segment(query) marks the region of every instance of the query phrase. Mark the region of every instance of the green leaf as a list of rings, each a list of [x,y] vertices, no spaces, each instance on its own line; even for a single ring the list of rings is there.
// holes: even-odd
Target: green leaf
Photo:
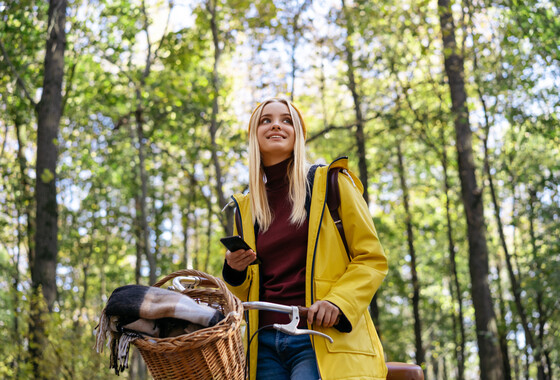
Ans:
[[[44,183],[48,183],[52,181],[55,177],[53,173],[48,169],[44,169],[40,177],[42,182]]]

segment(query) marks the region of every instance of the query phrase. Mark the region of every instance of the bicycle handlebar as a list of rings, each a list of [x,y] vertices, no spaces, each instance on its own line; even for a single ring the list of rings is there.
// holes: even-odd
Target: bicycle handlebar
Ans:
[[[252,302],[244,302],[243,305],[246,310],[259,310],[274,311],[283,313],[288,314],[292,313],[292,306],[290,306],[279,304],[261,301],[254,301]],[[300,317],[306,317],[308,313],[309,308],[301,306],[297,306]]]
[[[196,276],[180,276],[173,278],[173,284],[172,288],[179,291],[183,291],[186,289],[191,289],[200,286],[211,288],[217,288],[217,285],[208,279]]]
[[[305,334],[321,336],[327,339],[332,343],[333,341],[331,337],[325,334],[315,330],[303,329],[298,329],[298,325],[301,317],[306,319],[310,308],[299,306],[290,306],[267,302],[255,301],[251,302],[243,302],[243,305],[246,310],[263,310],[281,312],[281,313],[290,314],[290,323],[284,325],[280,324],[274,324],[272,328],[290,335],[303,335]],[[206,279],[194,276],[178,276],[173,279],[173,284],[172,288],[179,291],[183,291],[188,288],[193,288],[197,286],[216,287],[214,283]]]

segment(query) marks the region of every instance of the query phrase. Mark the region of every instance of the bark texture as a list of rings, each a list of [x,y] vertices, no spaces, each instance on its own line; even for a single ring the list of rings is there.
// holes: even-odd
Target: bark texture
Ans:
[[[59,126],[62,113],[62,86],[64,74],[64,57],[66,41],[65,26],[67,0],[50,0],[48,19],[47,40],[45,53],[43,87],[41,99],[37,106],[38,128],[37,145],[36,180],[35,196],[36,207],[35,256],[31,270],[33,293],[31,303],[31,312],[30,333],[31,337],[30,350],[33,362],[35,378],[40,379],[49,377],[40,366],[40,362],[47,347],[45,319],[47,312],[51,312],[57,295],[56,282],[56,275],[58,244],[57,238],[58,232],[58,215],[56,181],[56,170],[58,154],[58,142]]]
[[[469,251],[469,267],[472,285],[471,290],[475,314],[478,348],[480,363],[480,375],[482,380],[502,380],[504,376],[501,353],[498,345],[497,328],[495,313],[493,307],[488,278],[488,254],[482,195],[482,190],[477,186],[476,171],[472,148],[472,134],[468,116],[467,97],[464,80],[464,69],[463,58],[459,55],[455,38],[455,29],[449,0],[438,0],[438,9],[442,34],[445,71],[447,75],[450,89],[456,136],[456,144],[461,185],[462,199],[467,220]]]

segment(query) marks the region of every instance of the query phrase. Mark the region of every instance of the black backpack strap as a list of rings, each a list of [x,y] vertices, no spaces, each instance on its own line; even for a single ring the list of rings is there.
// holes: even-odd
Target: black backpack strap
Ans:
[[[238,208],[235,208],[234,213],[234,218],[238,235],[242,237],[243,239],[243,232],[241,218],[240,213]]]
[[[340,205],[340,191],[338,183],[338,173],[344,169],[341,168],[331,168],[328,173],[327,184],[328,188],[327,193],[327,204],[331,215],[337,228],[340,235],[342,241],[345,247],[347,255],[351,259],[349,252],[349,248],[346,240],[341,218],[339,214],[338,209]]]
[[[308,172],[307,177],[308,188],[306,192],[305,208],[308,216],[309,217],[313,187],[316,169],[324,165],[317,164],[313,164],[310,168]]]
[[[338,173],[344,169],[337,167],[329,170],[327,180],[327,203],[331,216],[334,221],[346,250],[347,256],[351,259],[349,252],[349,249],[345,235],[342,223],[338,210],[340,203],[340,192],[338,184]],[[308,185],[308,190],[306,194],[305,208],[308,216],[309,216],[310,210],[311,200],[316,169],[324,165],[317,164],[310,167],[307,177]]]

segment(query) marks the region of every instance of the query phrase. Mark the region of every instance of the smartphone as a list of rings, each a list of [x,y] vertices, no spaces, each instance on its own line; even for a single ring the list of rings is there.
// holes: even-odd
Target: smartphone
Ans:
[[[241,249],[248,250],[252,250],[252,249],[240,236],[236,235],[237,236],[231,236],[225,237],[220,239],[221,243],[231,252],[233,252]],[[257,256],[257,259],[250,265],[255,264],[260,264],[261,262],[259,258]]]

